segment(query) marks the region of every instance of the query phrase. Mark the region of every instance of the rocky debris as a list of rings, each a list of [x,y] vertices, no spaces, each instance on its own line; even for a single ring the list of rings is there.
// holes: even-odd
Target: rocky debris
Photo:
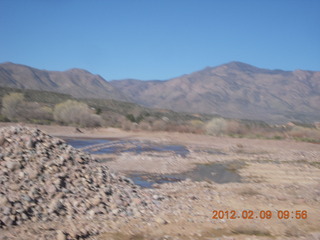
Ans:
[[[160,196],[146,196],[139,187],[133,184],[131,180],[113,173],[105,166],[99,165],[91,156],[72,147],[60,139],[52,137],[37,129],[22,127],[8,127],[0,129],[0,228],[6,229],[14,226],[21,225],[27,222],[41,222],[56,221],[61,218],[70,219],[91,219],[97,216],[121,217],[138,215],[142,212],[156,212],[156,205],[152,202]],[[77,234],[58,231],[56,239],[63,239],[79,237],[81,233]]]
[[[167,224],[168,222],[164,219],[160,217],[156,217],[154,220],[156,223],[161,224]]]
[[[66,240],[66,235],[60,230],[58,230],[57,233],[57,240]]]

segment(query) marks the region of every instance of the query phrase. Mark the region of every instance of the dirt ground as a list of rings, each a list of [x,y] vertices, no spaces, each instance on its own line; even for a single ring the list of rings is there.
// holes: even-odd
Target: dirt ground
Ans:
[[[225,137],[218,137],[190,134],[159,132],[127,132],[117,129],[106,128],[100,129],[81,129],[82,134],[71,127],[43,126],[36,126],[42,130],[54,136],[89,138],[120,138],[152,141],[169,144],[180,144],[186,146],[191,153],[185,158],[166,153],[154,155],[137,155],[133,153],[123,153],[112,156],[113,160],[105,163],[113,170],[118,172],[139,171],[150,173],[172,173],[183,172],[192,168],[198,163],[224,163],[237,161],[243,163],[241,168],[233,169],[242,176],[242,183],[230,183],[220,184],[212,182],[195,182],[187,181],[157,185],[154,191],[162,194],[165,198],[158,202],[161,210],[159,215],[150,217],[141,216],[129,221],[108,222],[110,228],[96,238],[103,240],[110,239],[118,240],[123,239],[201,239],[205,240],[214,239],[320,239],[320,145],[316,144],[286,140],[245,139]],[[226,154],[218,155],[203,151],[199,152],[195,149],[202,149],[219,151]],[[216,219],[211,219],[215,215],[214,211],[220,212]],[[269,215],[269,220],[265,216],[266,211]],[[107,156],[97,156],[102,158]]]

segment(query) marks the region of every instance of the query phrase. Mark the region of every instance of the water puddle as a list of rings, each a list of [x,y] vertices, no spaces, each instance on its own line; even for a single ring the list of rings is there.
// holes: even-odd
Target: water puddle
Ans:
[[[194,181],[210,181],[222,184],[234,182],[241,182],[241,176],[237,173],[237,169],[243,168],[244,164],[240,162],[232,162],[225,164],[218,163],[206,164],[198,164],[195,168],[190,171],[182,173],[176,174],[165,174],[161,175],[142,173],[133,173],[126,175],[132,179],[134,183],[142,187],[147,188],[152,188],[154,184],[159,184],[172,182],[176,182],[184,180],[188,178]]]
[[[226,153],[220,151],[215,149],[195,149],[194,152],[201,153],[205,153],[215,155],[226,155]]]
[[[128,150],[124,150],[124,152],[133,152],[137,154],[140,154],[144,152],[173,152],[177,155],[182,156],[180,157],[185,157],[189,154],[189,150],[184,146],[178,145],[148,145],[146,146],[139,146],[127,149]]]
[[[163,145],[150,142],[143,142],[135,140],[117,140],[95,139],[65,139],[66,142],[72,146],[79,149],[92,154],[118,154],[122,152],[130,152],[134,153],[139,154],[146,152],[171,152],[182,157],[186,157],[189,153],[189,150],[185,146],[179,145]]]
[[[145,173],[132,173],[127,175],[135,184],[140,186],[144,188],[153,188],[153,185],[156,184],[160,184],[174,182],[178,182],[183,180],[186,178],[178,178],[177,176],[169,175],[153,175]]]
[[[64,139],[66,142],[68,144],[75,148],[82,148],[94,145],[100,144],[104,144],[110,142],[110,140],[100,139]]]
[[[188,172],[179,175],[185,176],[190,179],[194,181],[212,181],[221,184],[233,182],[241,182],[241,177],[237,172],[238,168],[239,170],[243,165],[239,162],[231,162],[233,163],[220,164],[222,163],[203,164],[199,164],[192,170]]]

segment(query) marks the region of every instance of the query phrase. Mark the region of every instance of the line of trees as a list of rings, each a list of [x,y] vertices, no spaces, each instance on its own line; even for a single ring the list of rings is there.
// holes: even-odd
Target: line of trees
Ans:
[[[318,125],[309,127],[301,125],[272,126],[262,122],[228,119],[219,117],[215,117],[210,120],[180,119],[182,120],[171,119],[162,115],[152,115],[147,112],[135,111],[131,109],[127,109],[128,113],[126,115],[106,110],[102,111],[100,107],[94,108],[90,108],[86,103],[69,99],[63,102],[53,105],[56,103],[34,102],[27,101],[22,93],[11,92],[2,98],[2,107],[0,117],[0,121],[25,122],[40,124],[50,124],[54,122],[65,125],[69,125],[79,127],[93,127],[106,126],[118,127],[127,130],[169,131],[170,132],[186,132],[202,134],[203,133],[216,136],[225,136],[263,138],[270,138],[277,139],[288,138],[320,143],[320,131]]]
[[[59,104],[55,105],[53,109],[48,106],[43,106],[38,103],[34,102],[26,102],[23,93],[11,93],[4,96],[2,100],[2,107],[1,114],[7,119],[11,121],[39,123],[49,123],[55,121],[61,124],[68,125],[83,127],[92,127],[101,126],[103,122],[101,116],[97,115],[94,110],[90,109],[88,105],[84,103],[72,100],[68,100]]]

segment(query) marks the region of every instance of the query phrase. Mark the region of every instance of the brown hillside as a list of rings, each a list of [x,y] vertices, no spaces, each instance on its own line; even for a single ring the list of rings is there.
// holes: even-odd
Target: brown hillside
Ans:
[[[70,69],[70,70],[61,72],[57,71],[52,71],[40,70],[30,67],[22,65],[10,63],[0,64],[0,86],[5,87],[29,89],[50,91],[68,94],[72,95],[73,97],[84,98],[103,98],[121,100],[126,100],[125,96],[116,89],[99,75],[95,75],[85,70],[79,69]]]
[[[157,107],[166,108],[178,111],[210,113],[219,114],[226,117],[264,120],[270,122],[279,122],[293,120],[312,121],[316,121],[320,119],[320,72],[306,71],[298,70],[294,71],[270,70],[258,68],[250,65],[238,62],[231,62],[231,63],[215,67],[208,67],[200,71],[185,75],[166,81],[148,81],[128,80],[112,81],[111,84],[124,92],[128,97],[132,99],[137,103],[152,107]]]

